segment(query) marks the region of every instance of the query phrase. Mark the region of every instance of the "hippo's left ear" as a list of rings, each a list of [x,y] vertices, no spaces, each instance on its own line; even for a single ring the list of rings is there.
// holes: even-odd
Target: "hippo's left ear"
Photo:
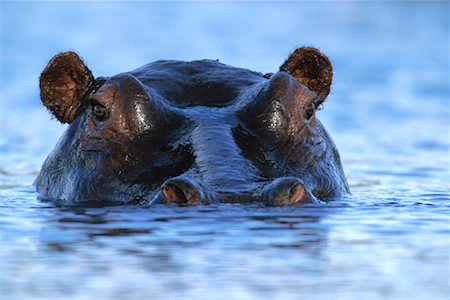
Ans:
[[[40,79],[40,94],[42,102],[53,114],[61,123],[71,123],[76,117],[84,104],[87,95],[94,82],[94,78],[91,71],[87,67],[77,54],[73,52],[62,52],[53,57],[41,74]]]
[[[302,47],[295,50],[283,64],[280,68],[280,71],[284,71],[290,74],[309,89],[314,92],[319,96],[313,101],[316,109],[325,99],[329,93],[332,80],[333,70],[332,66],[328,58],[317,49],[310,47]]]

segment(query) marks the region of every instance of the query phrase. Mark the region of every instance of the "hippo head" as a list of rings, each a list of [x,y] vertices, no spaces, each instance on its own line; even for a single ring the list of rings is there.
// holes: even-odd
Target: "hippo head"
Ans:
[[[45,198],[81,204],[94,203],[112,203],[116,204],[147,203],[205,204],[217,202],[262,202],[276,205],[308,202],[335,198],[349,191],[337,151],[331,139],[315,116],[315,112],[329,93],[332,76],[332,67],[328,59],[315,48],[304,47],[294,51],[275,74],[263,74],[222,64],[217,61],[203,60],[189,62],[175,61],[156,61],[133,71],[112,76],[95,78],[77,54],[70,52],[60,53],[51,60],[40,77],[41,101],[61,123],[70,123],[68,128],[54,150],[46,160],[35,183],[38,193]]]

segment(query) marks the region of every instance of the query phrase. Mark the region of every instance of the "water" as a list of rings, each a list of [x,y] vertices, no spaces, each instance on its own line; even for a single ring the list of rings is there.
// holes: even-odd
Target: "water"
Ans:
[[[6,2],[1,3],[0,265],[0,299],[13,299],[201,299],[449,299],[449,8],[446,2],[316,2],[248,3],[203,2],[187,3],[131,2]],[[322,206],[268,208],[255,205],[228,205],[181,208],[160,206],[152,207],[59,208],[38,200],[32,184],[44,160],[65,128],[50,117],[39,102],[38,76],[50,57],[60,51],[73,49],[79,52],[96,75],[110,75],[133,69],[156,59],[179,59],[218,58],[225,63],[262,72],[276,71],[291,50],[300,45],[316,45],[331,58],[336,72],[332,92],[319,116],[338,145],[354,196]]]

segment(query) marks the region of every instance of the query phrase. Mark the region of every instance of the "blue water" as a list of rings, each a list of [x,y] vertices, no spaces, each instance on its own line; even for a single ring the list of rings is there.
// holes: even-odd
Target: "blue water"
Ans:
[[[0,208],[0,299],[386,299],[449,299],[449,199],[449,7],[447,2],[282,2],[278,3],[176,2],[24,2],[2,1],[1,5]],[[130,70],[157,59],[219,59],[225,63],[262,72],[275,72],[290,51],[301,45],[315,45],[329,56],[335,69],[332,91],[319,116],[337,144],[353,194],[352,199],[344,199],[322,206],[268,208],[256,206],[227,205],[180,208],[160,206],[149,208],[131,206],[81,209],[61,208],[39,201],[32,185],[43,161],[65,128],[48,114],[39,102],[38,77],[48,60],[59,51],[76,50],[97,76],[106,76]]]

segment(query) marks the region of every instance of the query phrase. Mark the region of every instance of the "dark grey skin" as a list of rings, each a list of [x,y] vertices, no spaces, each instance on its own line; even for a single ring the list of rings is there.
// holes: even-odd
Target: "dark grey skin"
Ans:
[[[330,61],[315,48],[304,47],[295,50],[275,74],[263,74],[222,64],[217,61],[203,60],[189,62],[175,61],[156,61],[133,71],[106,78],[95,78],[79,57],[73,52],[60,53],[51,60],[40,78],[41,100],[59,121],[70,125],[53,151],[47,158],[35,183],[38,193],[44,198],[77,205],[99,204],[170,203],[185,205],[220,203],[264,203],[268,205],[290,205],[332,200],[350,193],[336,147],[315,114],[330,91],[332,69]]]

